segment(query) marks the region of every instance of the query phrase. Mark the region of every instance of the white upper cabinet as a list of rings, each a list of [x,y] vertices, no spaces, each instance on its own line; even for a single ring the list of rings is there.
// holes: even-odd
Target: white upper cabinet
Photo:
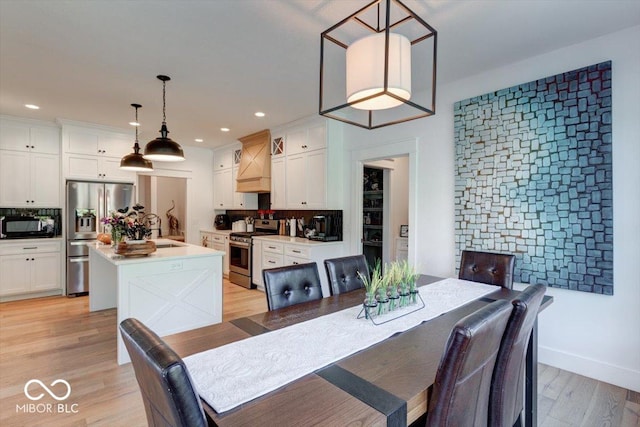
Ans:
[[[36,152],[50,154],[60,154],[60,132],[59,128],[51,126],[37,126],[27,123],[3,119],[0,128],[0,149],[27,152]]]
[[[214,182],[213,189],[214,209],[220,210],[235,209],[243,209],[250,210],[257,209],[257,193],[241,193],[236,191],[236,180],[242,152],[237,143],[232,146],[221,149],[214,152]]]
[[[133,151],[133,146],[136,139],[132,136],[106,132],[99,132],[91,129],[83,130],[71,129],[64,134],[64,149],[65,153],[85,154],[89,155],[113,157],[121,158]]]
[[[215,171],[219,170],[228,169],[233,166],[233,159],[234,149],[229,148],[217,151],[214,154],[214,169]]]
[[[214,172],[214,182],[213,189],[214,193],[213,197],[214,203],[214,209],[233,209],[232,179],[233,177],[232,169],[225,169]]]
[[[44,208],[61,206],[60,193],[60,129],[51,125],[38,125],[28,120],[22,121],[3,118],[0,122],[0,207],[29,207]]]
[[[97,125],[81,124],[74,122],[62,121],[63,173],[65,178],[76,179],[135,182],[136,178],[136,172],[121,170],[119,166],[121,158],[132,152],[135,141],[134,133],[118,132],[104,128]]]
[[[334,132],[333,139],[328,131],[330,128],[325,118],[315,118],[297,122],[278,129],[272,134],[277,136],[272,139],[272,164],[271,209],[341,209],[343,156],[342,151],[342,140],[341,133]],[[335,168],[329,173],[329,159]],[[278,155],[274,154],[274,147],[278,147]],[[331,194],[328,193],[327,188],[331,188]]]

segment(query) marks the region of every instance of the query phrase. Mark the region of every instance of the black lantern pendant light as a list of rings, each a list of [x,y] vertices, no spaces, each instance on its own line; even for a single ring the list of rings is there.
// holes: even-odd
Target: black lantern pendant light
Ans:
[[[166,125],[166,109],[165,95],[166,81],[170,81],[170,77],[163,75],[158,75],[157,78],[163,82],[163,122],[160,130],[161,136],[146,144],[144,152],[144,158],[149,160],[170,162],[181,161],[185,160],[182,148],[178,143],[172,140],[167,136],[169,132]]]
[[[138,109],[142,107],[140,104],[131,104],[131,106],[135,108],[135,121],[136,125],[135,138],[135,143],[133,147],[134,152],[127,155],[122,158],[120,164],[120,169],[132,171],[153,171],[152,162],[144,158],[140,152],[140,147],[138,143]]]

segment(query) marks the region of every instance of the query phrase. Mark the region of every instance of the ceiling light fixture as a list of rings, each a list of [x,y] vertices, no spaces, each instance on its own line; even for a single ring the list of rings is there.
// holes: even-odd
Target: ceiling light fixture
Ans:
[[[225,132],[229,132],[230,130],[229,128],[223,127],[219,129],[221,130],[219,131]]]
[[[25,104],[25,107],[29,109],[36,110],[40,109],[40,107],[36,105],[32,104]]]
[[[437,31],[398,0],[376,0],[321,33],[320,85],[319,114],[337,120],[368,129],[373,129],[430,116],[435,114]],[[431,74],[431,79],[423,78]]]
[[[140,149],[138,141],[138,124],[135,129],[135,142],[133,148],[134,152],[127,155],[122,158],[120,164],[120,169],[132,171],[153,171],[153,167],[152,162],[146,159],[139,153]],[[135,108],[135,123],[138,123],[138,109],[142,107],[140,104],[131,104],[131,106]]]
[[[185,159],[182,147],[176,142],[167,137],[169,132],[166,125],[166,82],[170,80],[170,77],[163,75],[158,75],[157,78],[163,82],[163,122],[160,130],[161,136],[146,144],[144,152],[144,158],[153,161],[163,161],[167,162],[184,161]]]
[[[265,117],[265,113],[263,112],[257,111],[259,112],[257,112],[254,114],[255,116],[260,118]]]
[[[200,143],[204,141],[204,140],[200,138],[193,139],[195,140],[193,141],[198,142]]]

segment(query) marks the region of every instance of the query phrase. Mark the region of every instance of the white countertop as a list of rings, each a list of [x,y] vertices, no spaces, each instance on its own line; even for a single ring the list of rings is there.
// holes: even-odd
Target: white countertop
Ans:
[[[109,260],[116,265],[134,264],[154,262],[160,262],[172,259],[209,256],[222,256],[226,254],[222,251],[218,251],[213,249],[167,239],[151,239],[157,245],[170,244],[174,247],[166,248],[159,248],[154,252],[146,256],[138,257],[127,257],[116,254],[111,246],[100,243],[99,242],[88,246],[90,250]]]
[[[267,241],[276,241],[284,243],[303,245],[315,246],[326,245],[334,245],[343,244],[343,241],[332,241],[326,242],[322,241],[310,240],[306,238],[294,237],[278,235],[265,235],[261,236],[255,236],[252,238],[256,240]]]

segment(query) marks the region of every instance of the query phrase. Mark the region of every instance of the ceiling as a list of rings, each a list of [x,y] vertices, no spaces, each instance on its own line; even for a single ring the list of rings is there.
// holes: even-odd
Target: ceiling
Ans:
[[[74,1],[57,0],[0,0],[0,113],[46,120],[64,118],[126,129],[134,117],[133,102],[142,104],[139,114],[141,142],[156,138],[162,120],[162,84],[155,75],[166,74],[172,79],[167,85],[167,122],[172,138],[183,145],[211,147],[227,144],[245,135],[317,113],[320,33],[366,4],[371,0],[113,0]],[[438,85],[625,28],[640,24],[640,0],[404,0],[407,5],[438,31]],[[28,110],[23,106],[28,103],[40,105],[40,111]],[[261,120],[253,116],[256,110],[267,113]],[[221,127],[231,128],[229,133],[220,132]]]

